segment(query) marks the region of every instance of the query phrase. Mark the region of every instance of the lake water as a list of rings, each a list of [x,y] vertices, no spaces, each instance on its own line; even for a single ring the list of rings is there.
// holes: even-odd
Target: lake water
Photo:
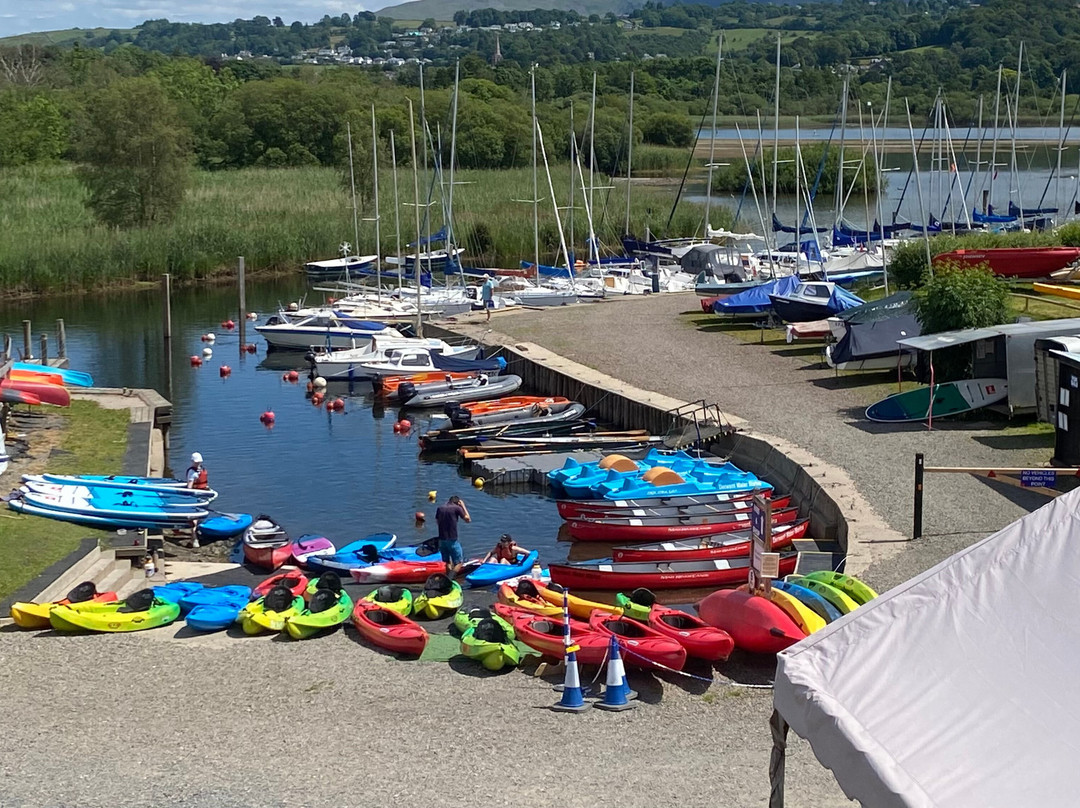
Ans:
[[[435,536],[434,504],[428,502],[428,491],[437,491],[439,504],[454,493],[464,497],[474,521],[459,532],[467,556],[487,551],[501,533],[510,532],[523,546],[540,549],[543,562],[565,560],[567,544],[555,543],[560,520],[553,503],[541,495],[501,493],[497,488],[476,491],[452,460],[433,462],[420,458],[417,437],[426,427],[428,416],[416,415],[411,436],[393,434],[397,409],[373,409],[370,394],[348,398],[345,414],[311,406],[305,395],[306,365],[300,352],[266,352],[265,342],[249,327],[247,340],[259,346],[256,355],[241,353],[238,334],[220,328],[221,321],[238,318],[235,286],[176,289],[173,295],[173,418],[170,456],[171,472],[182,476],[193,451],[203,454],[212,486],[218,491],[217,510],[271,514],[293,535],[321,532],[341,544],[377,531],[394,531],[404,543]],[[150,387],[167,395],[159,291],[68,297],[0,308],[0,333],[8,333],[21,348],[21,319],[32,318],[35,336],[47,331],[54,352],[55,319],[64,317],[71,367],[91,372],[98,387]],[[248,284],[248,308],[266,318],[280,303],[296,299],[305,292],[304,278],[296,277]],[[214,356],[200,368],[190,368],[189,358],[206,347],[199,336],[215,331]],[[266,408],[276,412],[276,426],[267,430],[258,419]],[[282,382],[283,370],[301,369],[301,385]],[[429,522],[422,530],[414,527],[414,512],[425,511]],[[218,376],[222,363],[233,368],[229,379]]]

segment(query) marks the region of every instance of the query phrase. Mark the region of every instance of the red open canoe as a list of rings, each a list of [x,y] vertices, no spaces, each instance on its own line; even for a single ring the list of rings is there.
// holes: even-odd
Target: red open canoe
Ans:
[[[653,509],[707,505],[723,511],[726,505],[731,509],[737,509],[749,506],[754,494],[746,492],[715,492],[717,493],[617,500],[609,499],[579,500],[558,500],[557,505],[560,516],[566,519],[587,517],[596,512],[623,511],[630,509]]]
[[[422,655],[429,637],[427,630],[407,617],[370,601],[358,600],[351,615],[351,621],[361,636],[376,646],[399,653],[415,656]]]
[[[576,588],[590,590],[631,591],[640,587],[656,590],[714,586],[732,586],[744,583],[748,575],[749,557],[738,559],[717,559],[702,561],[659,563],[600,563],[550,564],[551,581],[572,590]],[[780,577],[793,573],[797,562],[797,553],[780,559]]]
[[[24,393],[28,393],[38,397],[41,402],[63,407],[70,406],[70,394],[65,387],[47,383],[4,378],[0,382],[0,389],[15,390]]]
[[[729,633],[737,648],[755,653],[776,653],[803,639],[806,635],[783,610],[764,597],[752,596],[739,590],[720,590],[707,596],[697,606],[700,617],[706,622]]]
[[[252,546],[244,541],[243,546],[243,553],[246,561],[252,565],[271,570],[277,569],[289,561],[292,556],[292,549],[289,542],[275,546]]]
[[[542,615],[499,602],[494,605],[495,613],[513,625],[517,639],[546,656],[561,659],[565,656],[564,632],[565,624],[560,617]],[[608,636],[593,629],[583,622],[571,620],[571,640],[579,648],[576,652],[577,659],[581,664],[602,665],[606,660],[609,643]]]
[[[987,265],[995,275],[1020,278],[1043,278],[1068,266],[1080,258],[1080,248],[1070,247],[1021,247],[1015,248],[963,249],[935,255],[932,263],[936,266],[949,263],[967,267],[971,267],[983,264]]]
[[[710,661],[726,661],[734,648],[734,642],[731,636],[723,630],[706,623],[698,617],[685,612],[658,604],[654,604],[649,613],[648,626],[657,632],[677,642],[685,648],[688,655]]]
[[[625,617],[597,611],[590,617],[589,624],[594,629],[610,636],[615,636],[626,663],[646,668],[651,663],[680,671],[686,662],[687,650],[678,642],[641,623]]]
[[[264,597],[275,585],[281,585],[289,588],[294,597],[304,595],[310,579],[297,569],[287,569],[269,577],[262,582],[254,589],[253,598]]]
[[[733,558],[747,556],[750,550],[750,531],[735,531],[712,539],[672,541],[646,545],[612,548],[613,561],[626,562],[661,562],[706,560],[714,558]],[[795,539],[803,538],[807,534],[809,519],[802,519],[773,531],[772,545],[775,550],[786,547]]]
[[[611,518],[649,518],[693,516],[698,517],[718,516],[742,512],[750,512],[753,503],[749,497],[714,504],[705,504],[639,507],[618,507],[594,505],[578,508],[575,516],[565,517],[589,520]],[[790,506],[792,497],[788,495],[771,498],[773,510],[780,510]]]
[[[634,541],[643,542],[653,540],[703,537],[750,528],[750,510],[708,516],[613,519],[575,519],[566,523],[571,537],[579,541]],[[785,508],[773,512],[773,523],[774,527],[794,522],[798,516],[798,508]]]

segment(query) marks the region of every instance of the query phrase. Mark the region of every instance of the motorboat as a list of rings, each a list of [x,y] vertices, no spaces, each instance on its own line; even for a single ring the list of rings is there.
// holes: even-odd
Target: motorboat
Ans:
[[[315,345],[321,345],[332,349],[358,347],[368,343],[374,336],[395,337],[403,336],[398,330],[378,321],[358,319],[348,316],[341,311],[320,309],[309,315],[297,318],[283,312],[273,316],[264,324],[255,326],[255,330],[264,337],[269,347],[273,349],[305,349]]]
[[[374,266],[377,259],[375,255],[360,256],[355,254],[332,259],[308,262],[304,265],[304,269],[309,278],[314,280],[323,279],[333,279],[353,273],[361,274]]]
[[[311,354],[311,359],[316,375],[328,380],[339,379],[354,381],[370,380],[376,374],[405,374],[443,370],[433,359],[432,355],[461,360],[474,360],[481,350],[479,345],[452,346],[440,339],[384,339],[376,337],[365,346],[352,349]]]
[[[515,276],[497,276],[497,283],[495,287],[495,294],[512,297],[523,305],[542,307],[558,306],[577,302],[577,294],[572,286],[557,287],[547,284],[539,285],[525,278]]]
[[[775,312],[784,321],[793,323],[825,320],[841,311],[864,304],[863,300],[831,282],[813,281],[801,283],[790,293],[770,293],[769,297]]]
[[[477,401],[500,397],[514,392],[522,385],[521,376],[512,375],[490,378],[485,374],[481,374],[477,377],[464,380],[454,380],[416,385],[411,390],[399,388],[399,398],[405,407],[435,407],[467,401]],[[412,392],[411,396],[406,397],[407,392]]]

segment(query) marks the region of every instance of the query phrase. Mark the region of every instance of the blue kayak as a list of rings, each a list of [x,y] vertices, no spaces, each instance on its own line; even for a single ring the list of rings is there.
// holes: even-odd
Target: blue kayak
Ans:
[[[347,573],[349,570],[364,567],[385,559],[381,556],[396,544],[397,536],[391,533],[377,533],[346,545],[330,556],[311,556],[305,561],[310,569],[318,572],[330,570]],[[376,555],[373,560],[363,549],[373,547]]]
[[[525,555],[521,556],[517,564],[486,563],[480,565],[466,576],[465,580],[473,587],[478,587],[492,585],[509,578],[521,576],[527,573],[538,559],[538,552],[534,550]]]
[[[240,585],[229,585],[214,587],[204,587],[184,595],[180,598],[179,603],[182,615],[199,606],[235,606],[237,611],[248,603],[251,597],[252,591],[251,587]]]
[[[245,604],[240,604],[235,606],[229,605],[201,605],[194,608],[186,615],[186,626],[194,630],[206,632],[222,630],[235,622],[241,610]]]
[[[205,519],[198,524],[197,531],[200,538],[205,539],[215,539],[230,538],[240,535],[252,525],[254,519],[251,514],[233,513],[218,513]]]
[[[93,387],[94,382],[92,376],[86,372],[23,362],[14,362],[11,369],[40,373],[46,373],[60,376],[66,386]]]
[[[154,595],[159,599],[178,604],[182,598],[205,588],[204,584],[196,582],[182,581],[176,581],[160,586],[153,587]]]
[[[816,592],[808,588],[794,583],[790,583],[780,580],[775,580],[771,583],[773,587],[792,596],[823,618],[827,623],[839,618],[843,615],[834,605]]]

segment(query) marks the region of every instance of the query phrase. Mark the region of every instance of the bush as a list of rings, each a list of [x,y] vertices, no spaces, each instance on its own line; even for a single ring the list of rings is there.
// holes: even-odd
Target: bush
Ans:
[[[949,262],[935,268],[935,274],[916,292],[917,314],[924,335],[958,329],[987,327],[1005,323],[1009,318],[1008,302],[1009,294],[1007,287],[992,273],[988,266],[962,267]]]
[[[645,143],[662,146],[689,147],[694,141],[694,131],[689,121],[683,116],[670,113],[657,113],[647,119],[642,130]]]
[[[1063,246],[1076,247],[1080,246],[1080,222],[1072,222],[1061,227],[1057,232],[1057,234]]]

